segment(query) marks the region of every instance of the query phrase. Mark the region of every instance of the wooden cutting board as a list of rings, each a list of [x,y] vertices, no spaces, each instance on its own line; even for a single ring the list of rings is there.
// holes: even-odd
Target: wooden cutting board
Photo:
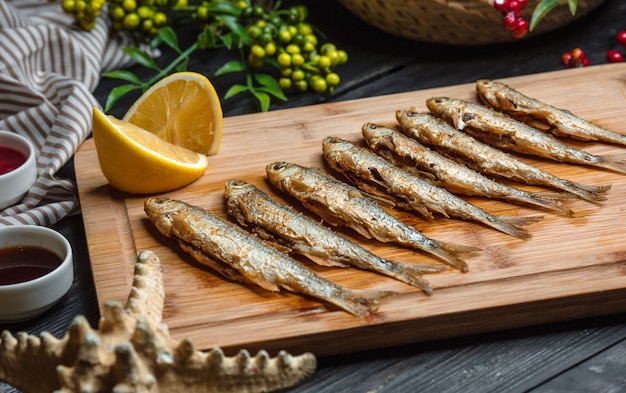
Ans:
[[[133,266],[138,250],[150,249],[156,253],[164,264],[166,300],[164,320],[175,338],[190,337],[202,350],[217,345],[232,353],[242,348],[254,351],[263,348],[273,352],[283,348],[295,353],[309,350],[320,356],[347,352],[625,311],[626,307],[626,175],[603,170],[526,158],[522,159],[566,179],[595,185],[613,184],[607,202],[595,204],[575,199],[569,205],[576,213],[571,217],[486,199],[466,198],[491,213],[507,215],[543,215],[545,219],[528,227],[535,237],[523,241],[471,222],[441,218],[429,223],[410,213],[397,211],[393,214],[435,239],[480,247],[482,252],[467,260],[471,268],[467,274],[452,270],[428,277],[436,291],[430,297],[405,284],[378,274],[350,268],[323,268],[304,262],[324,277],[351,288],[395,290],[401,294],[383,302],[377,314],[361,319],[316,300],[285,292],[274,293],[224,280],[196,263],[154,229],[142,210],[145,196],[131,196],[110,188],[100,171],[92,140],[87,140],[75,155],[75,166],[89,251],[99,303],[126,299],[132,279]],[[395,110],[413,107],[426,111],[425,99],[439,95],[476,100],[473,83],[434,89],[234,117],[224,119],[224,134],[219,155],[209,157],[209,167],[200,181],[165,195],[196,204],[225,217],[223,190],[226,179],[241,178],[262,188],[282,202],[297,205],[293,200],[274,190],[265,180],[264,165],[278,160],[325,168],[321,155],[321,140],[330,134],[360,143],[360,128],[366,121],[395,125]],[[626,133],[626,64],[613,64],[517,77],[503,80],[524,93],[563,108],[614,131]],[[418,262],[434,261],[429,255],[365,239],[349,231],[338,231],[381,256],[401,261]],[[626,146],[570,143],[596,154],[626,154]]]

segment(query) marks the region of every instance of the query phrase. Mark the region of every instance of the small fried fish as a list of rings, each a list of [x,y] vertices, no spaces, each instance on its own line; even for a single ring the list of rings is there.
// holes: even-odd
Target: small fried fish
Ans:
[[[611,131],[577,116],[566,110],[560,109],[525,95],[520,92],[501,82],[488,80],[478,80],[476,86],[478,95],[482,102],[491,107],[531,126],[554,135],[568,137],[583,141],[597,141],[626,145],[626,135]]]
[[[249,282],[254,283],[269,291],[279,291],[283,288],[293,292],[304,294],[332,303],[358,317],[365,317],[375,312],[381,299],[393,295],[393,292],[355,290],[346,288],[324,279],[305,266],[237,225],[224,220],[204,209],[181,201],[155,197],[145,200],[144,207],[146,214],[161,234],[168,237],[178,239],[201,264],[212,259],[228,266]]]
[[[243,226],[251,226],[261,238],[283,245],[321,265],[345,267],[351,265],[364,270],[374,271],[392,277],[421,289],[429,295],[433,292],[431,285],[422,277],[422,273],[434,273],[449,268],[448,265],[437,263],[428,264],[406,263],[391,261],[379,257],[357,244],[348,240],[326,227],[302,214],[289,206],[279,204],[263,191],[252,184],[236,179],[227,181],[225,191],[228,213],[236,219]]]
[[[543,217],[522,217],[496,216],[488,213],[474,205],[440,187],[435,186],[419,177],[402,169],[369,150],[358,146],[348,141],[335,137],[326,137],[323,141],[323,155],[329,165],[334,169],[343,174],[364,191],[382,198],[387,198],[399,207],[418,212],[428,218],[432,218],[431,212],[436,212],[448,217],[453,217],[476,221],[515,237],[525,239],[533,236],[522,226],[539,221]]]
[[[560,198],[532,192],[528,192],[491,180],[480,173],[464,165],[445,157],[417,141],[389,127],[366,122],[362,128],[362,133],[369,148],[389,161],[405,169],[424,174],[431,177],[434,184],[442,187],[455,194],[503,199],[509,202],[537,206],[554,211],[573,214]]]
[[[607,200],[603,194],[610,189],[611,185],[596,186],[579,183],[560,178],[550,173],[528,164],[500,150],[479,141],[471,136],[459,131],[444,121],[426,112],[401,110],[396,112],[396,117],[406,135],[434,148],[441,154],[460,162],[480,172],[505,178],[532,185],[546,186],[566,191],[592,202]]]
[[[551,136],[501,113],[482,105],[458,99],[443,97],[434,97],[427,100],[426,104],[431,112],[459,129],[492,146],[502,149],[549,159],[556,161],[602,168],[626,174],[626,154],[600,156],[591,154],[564,144]]]
[[[407,225],[394,217],[382,208],[373,198],[354,187],[338,180],[317,168],[306,167],[295,164],[282,162],[276,162],[266,165],[267,177],[274,186],[299,200],[306,208],[317,214],[330,224],[334,226],[343,226],[351,228],[367,238],[374,238],[382,242],[393,242],[413,249],[425,251],[439,258],[462,271],[468,271],[468,266],[459,254],[479,251],[478,248],[453,244],[430,239],[414,228]]]

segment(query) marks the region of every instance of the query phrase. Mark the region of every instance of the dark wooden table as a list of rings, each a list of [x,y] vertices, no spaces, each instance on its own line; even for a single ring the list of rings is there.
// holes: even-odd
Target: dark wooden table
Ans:
[[[626,314],[601,317],[404,346],[319,359],[318,372],[305,383],[290,391],[297,392],[457,392],[609,392],[626,391]],[[618,49],[614,36],[626,26],[626,1],[610,0],[586,17],[554,32],[512,44],[464,47],[418,43],[393,37],[371,29],[331,0],[303,1],[310,7],[310,21],[327,34],[330,40],[349,53],[350,62],[338,69],[343,81],[333,96],[324,98],[311,94],[292,97],[287,103],[274,103],[271,110],[472,82],[479,78],[499,78],[562,69],[561,54],[575,47],[582,47],[593,65],[604,63],[608,49]],[[61,337],[76,314],[84,314],[95,327],[99,314],[81,215],[65,218],[54,227],[71,241],[75,255],[76,278],[70,291],[52,310],[37,319],[17,324],[0,324],[0,330],[25,331],[36,334],[45,330]],[[230,77],[213,78],[214,71],[233,55],[225,51],[213,51],[209,54],[193,58],[189,68],[209,75],[221,95],[234,80]],[[223,101],[224,116],[231,116],[258,111],[256,103],[249,99],[238,98]],[[114,81],[104,79],[95,91],[96,98],[103,102]],[[118,104],[111,113],[121,117],[133,98],[129,97]],[[71,161],[62,170],[62,175],[72,177],[75,170]],[[0,383],[0,393],[17,391]],[[165,53],[159,62],[167,63],[172,54]],[[189,35],[182,42],[193,40],[194,33],[183,31]],[[132,67],[133,72],[142,73],[141,67]]]

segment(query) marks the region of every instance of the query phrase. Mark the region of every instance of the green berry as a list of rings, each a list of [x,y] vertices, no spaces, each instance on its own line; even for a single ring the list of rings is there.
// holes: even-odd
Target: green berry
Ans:
[[[291,79],[295,82],[306,79],[305,78],[305,74],[303,70],[299,69],[295,69],[292,73],[291,75]]]
[[[340,78],[338,74],[336,73],[330,73],[326,75],[326,81],[328,85],[329,86],[334,87],[332,86],[337,86],[340,82]]]
[[[157,27],[161,27],[166,25],[167,21],[167,15],[163,12],[157,12],[154,14],[153,21],[154,25]]]
[[[137,7],[137,4],[135,0],[124,0],[122,4],[122,8],[123,7],[125,11],[130,12],[134,11]]]
[[[114,6],[111,10],[111,16],[113,20],[119,21],[123,19],[126,14],[124,10],[121,6]]]
[[[296,54],[293,54],[291,60],[292,60],[292,64],[294,67],[298,67],[304,64],[305,62],[305,57],[298,53],[294,53]]]
[[[264,48],[262,46],[258,45],[253,45],[251,48],[251,54],[259,58],[264,58],[266,54],[266,52]]]
[[[292,56],[287,53],[282,52],[278,57],[277,60],[280,66],[284,68],[291,66],[292,62]]]
[[[291,79],[286,77],[283,77],[279,79],[279,83],[280,87],[284,90],[290,89],[291,88],[293,84]]]
[[[311,81],[311,86],[312,90],[319,94],[324,93],[327,89],[328,85],[325,79],[318,75],[314,77],[313,77]]]
[[[137,29],[140,23],[140,18],[138,17],[140,16],[135,13],[128,13],[124,18],[122,23],[124,28],[128,30],[133,30]]]
[[[308,82],[307,84],[306,80],[300,80],[294,83],[294,85],[295,89],[299,92],[303,92],[307,91],[308,87]]]
[[[328,69],[332,64],[331,58],[325,55],[323,55],[319,57],[318,66],[323,69]]]
[[[292,34],[290,33],[288,29],[284,29],[280,31],[278,37],[279,41],[285,44],[289,43],[290,42],[292,38]]]
[[[274,56],[277,50],[276,44],[274,42],[270,42],[265,45],[265,49],[264,47],[267,56]]]
[[[294,44],[290,44],[284,49],[288,52],[286,53],[293,54],[300,53],[300,47]]]

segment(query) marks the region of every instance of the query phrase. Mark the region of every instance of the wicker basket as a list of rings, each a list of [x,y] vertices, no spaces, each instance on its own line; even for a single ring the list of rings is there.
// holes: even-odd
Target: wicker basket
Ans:
[[[338,0],[344,7],[367,23],[390,34],[418,41],[469,46],[516,41],[502,25],[502,15],[493,7],[493,0]],[[579,0],[576,15],[572,16],[564,0],[562,4],[554,9],[540,22],[535,30],[525,37],[530,37],[565,25],[585,15],[601,4],[606,0]],[[524,12],[525,19],[529,20],[536,5],[540,0],[529,0]]]

